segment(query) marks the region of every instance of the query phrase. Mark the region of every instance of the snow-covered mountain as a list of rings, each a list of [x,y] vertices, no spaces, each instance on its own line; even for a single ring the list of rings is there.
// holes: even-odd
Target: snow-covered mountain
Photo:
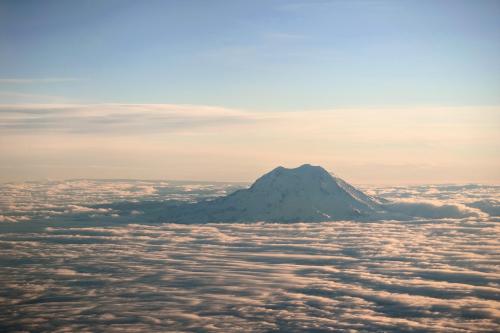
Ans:
[[[360,219],[375,213],[382,208],[380,203],[375,199],[363,193],[339,178],[333,176],[321,167],[306,164],[296,168],[290,169],[279,167],[257,179],[250,188],[239,190],[227,196],[207,201],[167,208],[163,217],[167,221],[185,223],[216,222],[235,222],[268,221],[283,222],[340,220],[349,219]]]

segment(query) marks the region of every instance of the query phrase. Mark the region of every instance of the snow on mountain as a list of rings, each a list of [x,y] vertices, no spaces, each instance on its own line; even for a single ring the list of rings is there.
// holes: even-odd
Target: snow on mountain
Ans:
[[[338,220],[363,218],[375,213],[382,208],[380,203],[375,199],[363,193],[339,178],[333,176],[321,167],[305,164],[297,168],[289,169],[282,167],[278,167],[256,180],[250,188],[237,191],[227,196],[208,201],[174,207],[167,209],[165,219],[169,221],[182,223],[268,221],[282,222]]]

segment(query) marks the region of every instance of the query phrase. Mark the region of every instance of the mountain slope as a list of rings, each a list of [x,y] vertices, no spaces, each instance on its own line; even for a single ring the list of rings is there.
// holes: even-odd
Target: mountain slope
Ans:
[[[279,167],[257,179],[250,188],[237,191],[227,196],[208,201],[191,204],[187,204],[167,209],[163,218],[167,221],[182,223],[219,222],[241,222],[264,221],[285,222],[308,221],[319,221],[353,219],[358,219],[366,217],[380,209],[379,202],[363,193],[339,178],[334,177],[321,167],[306,164],[297,168],[291,169]]]

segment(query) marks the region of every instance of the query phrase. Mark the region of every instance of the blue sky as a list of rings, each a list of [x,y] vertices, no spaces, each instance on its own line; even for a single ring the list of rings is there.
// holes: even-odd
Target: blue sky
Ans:
[[[20,94],[4,95],[5,100],[18,100],[25,95],[43,95],[81,102],[169,103],[215,105],[256,110],[282,110],[324,108],[343,106],[431,105],[436,106],[499,105],[500,98],[500,1],[183,1],[121,1],[1,1],[0,6],[0,69],[0,91]],[[6,79],[35,79],[21,84]],[[57,78],[74,80],[46,81]]]
[[[214,1],[112,1],[5,1],[0,1],[0,181],[53,178],[139,178],[250,181],[278,165],[292,167],[307,163],[321,165],[355,183],[387,183],[500,182],[500,1],[402,1]]]

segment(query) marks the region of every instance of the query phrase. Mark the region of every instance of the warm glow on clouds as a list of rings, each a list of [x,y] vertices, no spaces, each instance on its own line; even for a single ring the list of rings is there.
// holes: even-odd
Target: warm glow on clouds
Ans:
[[[207,106],[159,104],[25,104],[27,105],[0,105],[0,147],[3,181],[27,179],[88,177],[95,178],[144,178],[249,181],[276,165],[292,166],[306,162],[322,165],[354,182],[364,183],[481,182],[498,182],[500,165],[498,154],[500,138],[500,109],[492,107],[418,108],[383,108],[315,110],[291,112],[259,112]]]

